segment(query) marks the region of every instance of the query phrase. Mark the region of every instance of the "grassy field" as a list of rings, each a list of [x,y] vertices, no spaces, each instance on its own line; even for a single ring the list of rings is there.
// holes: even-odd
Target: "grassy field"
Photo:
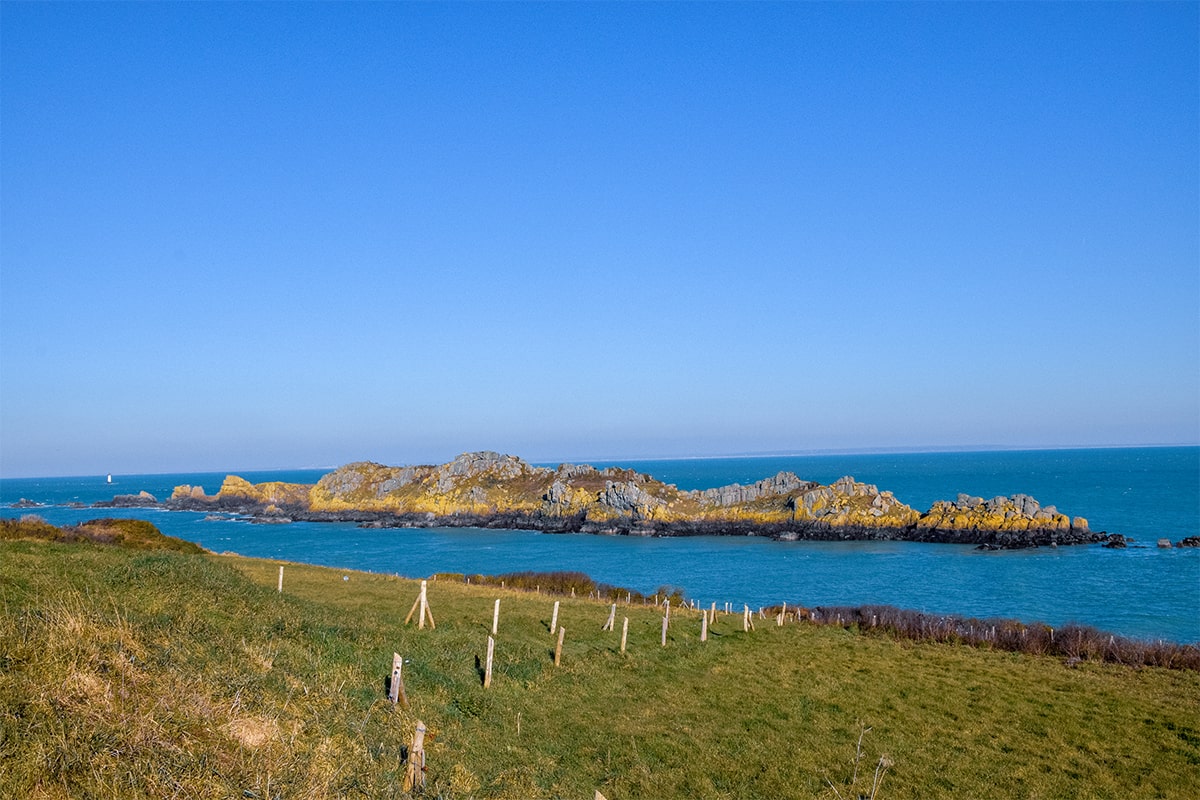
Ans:
[[[584,598],[561,598],[559,622],[566,630],[561,667],[554,667],[550,617],[555,598],[440,579],[428,585],[436,629],[402,624],[418,594],[418,583],[392,577],[288,564],[282,594],[277,592],[278,563],[230,557],[133,550],[93,544],[7,541],[0,543],[0,795],[17,798],[224,797],[270,798],[401,797],[401,751],[419,718],[428,726],[426,797],[495,798],[652,798],[848,798],[871,795],[888,800],[937,797],[1038,798],[1200,797],[1200,673],[1085,663],[944,644],[904,642],[835,627],[756,620],[757,630],[743,633],[741,615],[718,616],[707,643],[699,642],[699,613],[673,610],[666,648],[660,645],[662,610],[640,605],[618,608],[615,632],[600,631],[610,606]],[[385,694],[393,650],[402,654],[409,709],[391,706]],[[493,685],[483,689],[482,668],[495,598],[502,599]],[[628,652],[619,653],[622,619],[629,617]]]

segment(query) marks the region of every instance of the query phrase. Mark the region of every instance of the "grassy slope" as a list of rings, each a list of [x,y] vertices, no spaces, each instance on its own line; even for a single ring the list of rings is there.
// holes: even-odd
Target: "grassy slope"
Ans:
[[[660,612],[652,607],[618,608],[616,633],[600,632],[608,607],[585,599],[563,599],[559,622],[567,628],[562,668],[551,665],[550,597],[435,581],[428,590],[437,630],[402,625],[418,591],[415,581],[288,564],[283,595],[276,593],[277,564],[245,559],[29,542],[2,542],[0,557],[0,797],[398,797],[400,750],[418,717],[429,725],[429,791],[444,797],[591,797],[598,788],[611,800],[654,797],[734,798],[849,797],[868,788],[879,756],[894,761],[877,796],[886,800],[922,797],[1197,797],[1200,789],[1200,674],[1084,663],[1071,670],[1059,660],[943,645],[902,643],[827,627],[757,623],[758,631],[741,633],[740,616],[719,616],[710,642],[700,645],[698,615],[675,611],[667,648],[659,647]],[[503,598],[493,687],[484,691],[475,660],[484,656],[495,597]],[[403,653],[410,710],[393,710],[383,695],[393,649]],[[857,787],[848,787],[861,724],[869,726]],[[630,616],[629,653],[618,654],[621,618]]]

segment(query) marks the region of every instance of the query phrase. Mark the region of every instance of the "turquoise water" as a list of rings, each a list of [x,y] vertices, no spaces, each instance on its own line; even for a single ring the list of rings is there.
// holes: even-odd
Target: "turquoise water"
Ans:
[[[204,514],[147,510],[116,511],[65,507],[66,502],[89,503],[144,489],[163,499],[177,483],[191,483],[214,493],[225,475],[115,476],[111,486],[100,477],[0,480],[0,515],[28,513],[6,507],[21,497],[54,505],[36,512],[59,525],[105,514],[148,518],[166,532],[217,551],[413,576],[443,571],[493,574],[521,570],[579,570],[598,580],[650,593],[662,585],[678,586],[698,602],[819,605],[883,603],[930,612],[1041,621],[1055,626],[1074,621],[1128,636],[1200,643],[1200,549],[1156,549],[1155,539],[1200,535],[1200,447],[974,453],[938,453],[620,462],[685,489],[755,481],[784,469],[826,484],[846,473],[875,484],[920,510],[963,491],[985,497],[1023,492],[1070,515],[1088,517],[1093,529],[1124,533],[1146,546],[1113,551],[1094,546],[983,553],[965,546],[912,543],[782,543],[753,537],[631,538],[470,529],[369,530],[346,524],[255,525],[237,520],[206,520]],[[250,480],[315,481],[323,471],[242,474]]]

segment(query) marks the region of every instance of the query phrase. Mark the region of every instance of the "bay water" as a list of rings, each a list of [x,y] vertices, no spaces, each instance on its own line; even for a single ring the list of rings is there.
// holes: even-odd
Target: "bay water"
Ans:
[[[219,552],[418,577],[440,572],[496,574],[523,570],[584,572],[599,581],[650,593],[663,586],[678,587],[698,603],[821,605],[886,604],[933,613],[1044,622],[1054,626],[1075,622],[1138,638],[1200,643],[1200,548],[1156,548],[1156,540],[1200,536],[1200,447],[819,455],[619,462],[686,490],[751,482],[785,471],[826,484],[846,474],[880,487],[922,512],[938,499],[953,500],[959,492],[985,497],[1026,493],[1070,516],[1086,516],[1093,530],[1120,533],[1136,540],[1127,550],[1112,550],[1095,545],[996,552],[977,551],[969,546],[898,542],[776,542],[757,537],[639,538],[464,528],[364,529],[345,523],[253,524],[233,517],[146,509],[99,509],[74,507],[144,490],[163,499],[179,484],[202,485],[210,495],[218,489],[225,473],[114,476],[111,484],[102,477],[0,479],[0,517],[36,513],[54,524],[69,524],[100,516],[145,517],[165,532]],[[328,469],[237,473],[254,483],[271,479],[312,484]],[[44,504],[33,510],[12,508],[20,498]]]

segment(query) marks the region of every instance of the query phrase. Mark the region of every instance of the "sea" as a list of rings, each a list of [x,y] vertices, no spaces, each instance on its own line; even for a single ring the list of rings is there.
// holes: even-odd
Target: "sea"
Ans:
[[[784,470],[826,484],[846,475],[891,491],[902,501],[923,512],[936,500],[954,500],[960,492],[987,498],[1024,492],[1068,515],[1088,518],[1091,530],[1122,534],[1135,540],[1125,550],[1093,545],[986,552],[964,545],[899,542],[778,542],[754,536],[645,538],[465,528],[367,529],[346,523],[255,524],[233,516],[145,509],[115,510],[76,507],[143,490],[165,500],[177,484],[201,485],[209,495],[217,491],[226,473],[127,475],[44,478],[0,479],[0,517],[34,513],[57,525],[106,516],[145,518],[165,532],[218,552],[413,577],[445,572],[495,575],[524,570],[585,572],[598,581],[651,594],[663,586],[676,587],[699,604],[832,606],[883,604],[935,614],[1041,622],[1058,627],[1072,622],[1137,639],[1200,643],[1200,548],[1159,548],[1156,542],[1200,535],[1200,447],[1137,448],[814,455],[608,462],[591,462],[596,468],[613,465],[632,468],[684,489],[702,489],[735,483],[748,484]],[[252,483],[273,480],[312,483],[328,470],[237,472]],[[12,507],[22,498],[42,505],[33,509]]]

